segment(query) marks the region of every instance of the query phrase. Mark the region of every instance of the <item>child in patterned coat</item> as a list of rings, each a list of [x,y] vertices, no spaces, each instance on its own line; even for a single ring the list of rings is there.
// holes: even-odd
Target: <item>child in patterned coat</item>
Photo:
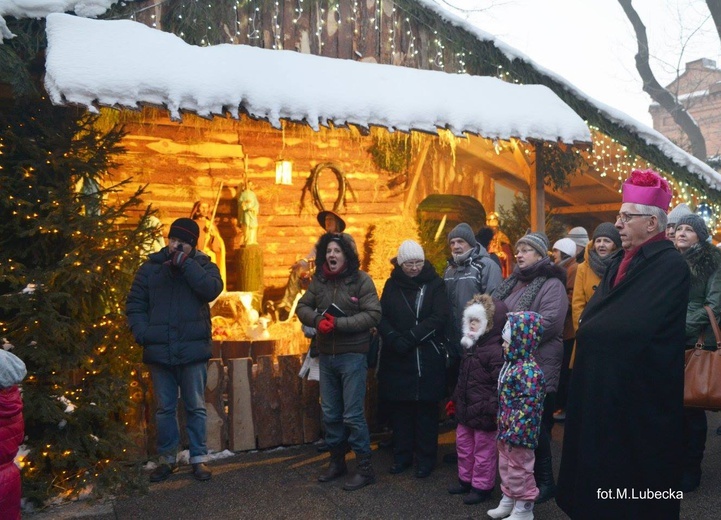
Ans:
[[[545,396],[545,382],[543,373],[535,361],[533,354],[541,339],[543,328],[540,315],[534,312],[514,312],[507,315],[508,319],[502,333],[504,356],[504,364],[498,380],[499,402],[498,431],[499,469],[503,496],[497,508],[487,511],[491,518],[507,518],[511,520],[532,520],[534,502],[539,492],[536,486],[533,473],[535,458],[533,450],[537,447]]]

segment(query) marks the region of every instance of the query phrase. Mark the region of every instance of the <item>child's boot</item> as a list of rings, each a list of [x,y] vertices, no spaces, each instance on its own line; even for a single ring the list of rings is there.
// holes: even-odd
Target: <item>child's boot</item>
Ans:
[[[495,519],[502,519],[508,517],[511,513],[513,509],[515,501],[512,498],[508,497],[504,494],[498,506],[494,509],[487,511],[488,516]]]
[[[533,513],[534,501],[526,501],[516,500],[512,513],[506,520],[533,520],[534,516]]]
[[[472,486],[470,492],[463,499],[464,504],[469,505],[474,505],[483,502],[489,498],[492,494],[493,488],[486,490],[478,489]]]

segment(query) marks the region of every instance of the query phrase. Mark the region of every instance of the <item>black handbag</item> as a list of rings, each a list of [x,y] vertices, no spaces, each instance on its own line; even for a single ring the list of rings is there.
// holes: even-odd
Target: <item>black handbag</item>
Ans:
[[[368,368],[376,368],[378,364],[378,360],[380,352],[380,335],[377,331],[373,331],[370,333],[369,346],[367,357],[367,364]]]

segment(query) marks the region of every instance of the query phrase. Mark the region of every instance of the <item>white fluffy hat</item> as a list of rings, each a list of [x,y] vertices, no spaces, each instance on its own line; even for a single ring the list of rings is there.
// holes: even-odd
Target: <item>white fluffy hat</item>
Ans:
[[[425,257],[423,249],[418,243],[412,240],[405,240],[399,247],[397,255],[397,262],[399,265],[411,260],[425,260]]]
[[[570,257],[576,256],[576,243],[572,239],[568,238],[562,238],[555,242],[552,249],[557,249]]]

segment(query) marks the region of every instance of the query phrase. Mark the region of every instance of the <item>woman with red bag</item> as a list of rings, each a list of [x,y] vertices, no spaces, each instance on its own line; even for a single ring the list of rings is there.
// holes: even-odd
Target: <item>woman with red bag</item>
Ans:
[[[711,331],[709,317],[704,307],[709,306],[718,320],[721,310],[721,251],[708,241],[710,234],[704,219],[694,213],[681,217],[678,221],[674,240],[677,248],[682,254],[690,269],[691,275],[691,285],[686,318],[685,341],[686,349],[693,348],[701,333],[705,331],[704,349],[715,350],[715,337]],[[705,410],[694,408],[684,408],[684,444],[683,471],[680,490],[684,492],[694,491],[700,485],[701,471],[701,464],[703,457],[707,432],[707,420]]]

